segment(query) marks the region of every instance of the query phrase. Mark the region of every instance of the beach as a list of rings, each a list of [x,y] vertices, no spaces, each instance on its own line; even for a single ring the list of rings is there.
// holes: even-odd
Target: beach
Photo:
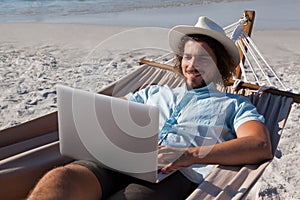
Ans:
[[[5,22],[0,22],[0,89],[1,93],[0,100],[0,130],[5,129],[36,118],[57,110],[56,84],[63,84],[92,91],[96,91],[129,73],[139,66],[138,61],[145,58],[151,59],[165,52],[169,51],[165,36],[155,35],[155,41],[149,39],[140,47],[138,43],[133,51],[124,47],[123,52],[112,44],[120,38],[149,31],[146,27],[141,27],[142,21],[137,21],[137,16],[143,17],[149,27],[156,26],[155,31],[167,32],[169,27],[175,25],[176,13],[188,8],[193,13],[185,16],[177,22],[181,24],[187,23],[192,24],[196,22],[198,14],[192,6],[179,6],[141,11],[141,10],[119,13],[114,18],[109,15],[101,21],[97,21],[93,24],[87,23],[81,23],[83,19],[75,21],[61,20],[59,24],[55,21]],[[273,10],[277,11],[283,3],[276,0],[277,6],[262,14],[263,8],[267,7],[267,0],[259,4],[251,1],[202,5],[197,5],[201,12],[208,15],[224,26],[239,19],[243,9],[252,8],[258,11],[252,38],[266,59],[289,89],[296,93],[300,93],[300,27],[297,27],[299,16],[291,16],[288,12],[277,17],[280,24],[272,24],[274,20],[269,18]],[[300,117],[300,104],[293,104],[287,123],[279,144],[278,149],[272,162],[266,169],[264,173],[252,190],[250,199],[300,199],[299,173],[300,159],[300,136],[299,129]],[[295,9],[293,5],[297,1],[287,0],[288,8]],[[213,9],[224,10],[214,17]],[[153,45],[150,52],[146,52],[149,47],[144,45]],[[229,8],[235,9],[235,12],[228,12]]]

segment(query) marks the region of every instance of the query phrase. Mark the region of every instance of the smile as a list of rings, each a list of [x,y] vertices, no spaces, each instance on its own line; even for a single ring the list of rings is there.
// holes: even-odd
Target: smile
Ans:
[[[187,73],[186,74],[190,75],[188,76],[198,77],[202,75],[203,73],[204,72],[200,72],[197,70],[189,70],[185,72]]]

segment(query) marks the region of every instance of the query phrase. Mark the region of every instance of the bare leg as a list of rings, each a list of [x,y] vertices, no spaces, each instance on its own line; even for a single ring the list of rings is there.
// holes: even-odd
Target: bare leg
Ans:
[[[89,199],[97,199],[97,200],[101,199],[102,190],[101,186],[96,177],[90,170],[83,166],[74,164],[70,164],[63,167],[59,167],[54,169],[46,174],[38,183],[28,198],[28,200],[58,200],[62,199],[64,200]]]

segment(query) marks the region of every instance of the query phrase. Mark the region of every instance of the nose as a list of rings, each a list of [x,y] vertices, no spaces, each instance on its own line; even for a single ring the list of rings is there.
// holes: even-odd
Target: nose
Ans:
[[[199,65],[196,58],[194,56],[187,62],[189,63],[188,66],[190,68],[199,68]]]

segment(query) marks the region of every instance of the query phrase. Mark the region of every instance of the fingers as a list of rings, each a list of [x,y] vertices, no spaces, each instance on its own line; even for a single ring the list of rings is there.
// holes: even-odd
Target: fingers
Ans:
[[[178,158],[178,154],[177,154],[173,152],[171,152],[168,150],[162,149],[164,150],[159,150],[158,159],[158,163],[160,164],[164,164],[166,165],[174,161]]]
[[[166,165],[160,170],[164,173],[170,173],[182,167],[182,163],[180,158],[181,158],[185,151],[185,149],[172,148],[164,147],[160,147],[159,150],[158,159],[158,163],[161,164]]]
[[[193,151],[189,151],[189,149],[188,148],[182,149],[184,148],[173,148],[163,147],[159,149],[158,160],[159,164],[163,164],[167,165],[165,166],[160,170],[164,173],[169,173],[182,167],[187,167],[193,164],[194,164],[193,157]]]
[[[180,168],[180,167],[175,165],[176,161],[174,162],[173,162],[165,166],[161,169],[162,173],[167,173],[165,174],[170,173]]]

